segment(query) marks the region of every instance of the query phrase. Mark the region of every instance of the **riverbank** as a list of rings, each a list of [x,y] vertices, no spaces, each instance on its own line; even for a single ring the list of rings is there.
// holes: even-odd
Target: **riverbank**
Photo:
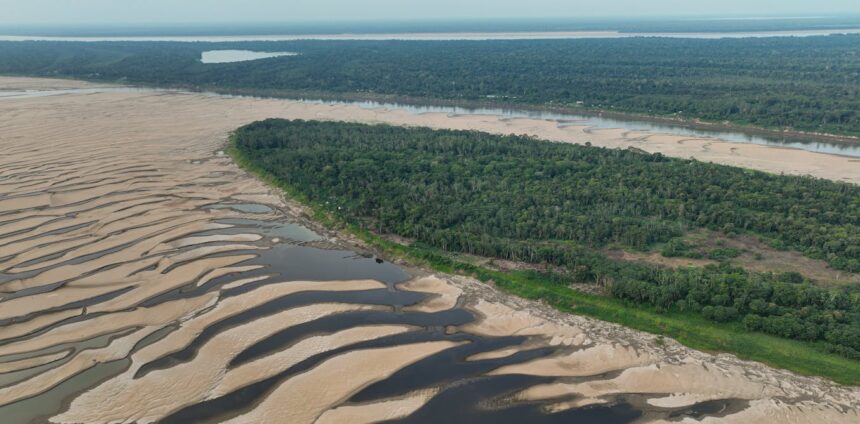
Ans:
[[[413,113],[405,110],[364,107],[360,104],[342,103],[325,104],[273,98],[239,97],[231,98],[213,94],[151,89],[153,93],[173,94],[178,96],[197,95],[206,99],[222,98],[223,104],[231,104],[239,108],[268,109],[272,112],[259,114],[262,118],[286,116],[295,119],[315,119],[426,127],[441,129],[475,130],[497,134],[524,134],[551,141],[592,145],[609,148],[632,148],[679,158],[693,158],[698,160],[765,171],[777,174],[805,175],[860,184],[860,159],[832,154],[811,152],[787,147],[731,142],[709,137],[678,135],[659,132],[604,128],[595,128],[585,123],[574,122],[562,124],[553,120],[523,117],[509,118],[491,115],[452,115],[440,112],[424,113]],[[38,81],[42,85],[74,84],[73,80],[45,80],[15,77],[3,79],[7,81]],[[100,87],[104,84],[83,83],[87,87]],[[147,95],[145,89],[137,95]]]
[[[814,143],[818,142],[849,146],[860,146],[860,136],[823,133],[815,133],[779,128],[769,128],[725,122],[710,122],[698,119],[683,118],[676,115],[664,116],[569,105],[537,104],[507,101],[500,99],[473,100],[434,98],[371,93],[338,93],[319,91],[309,91],[258,89],[249,88],[244,89],[214,86],[205,87],[183,84],[155,85],[137,82],[134,86],[157,90],[161,89],[187,91],[204,94],[212,94],[258,98],[262,99],[269,98],[299,101],[345,102],[369,102],[417,107],[431,106],[470,109],[497,109],[615,119],[621,121],[652,123],[696,131],[736,132],[751,136],[758,136],[800,143]],[[96,85],[113,86],[110,82],[95,79],[86,81]],[[16,78],[33,78],[26,75],[15,75]],[[68,81],[83,81],[72,79]]]
[[[497,99],[481,101],[477,100],[461,100],[366,93],[340,93],[279,90],[237,89],[218,87],[200,87],[184,85],[176,85],[171,88],[203,93],[210,92],[229,95],[246,96],[264,98],[268,97],[292,100],[315,100],[326,101],[390,103],[415,107],[432,106],[472,109],[485,109],[492,108],[551,113],[565,115],[577,115],[608,118],[624,121],[653,123],[693,130],[736,132],[757,136],[778,138],[790,141],[813,143],[822,142],[855,146],[860,145],[860,136],[808,132],[777,128],[768,128],[725,122],[710,122],[698,119],[692,119],[675,116],[663,116],[566,105],[562,106],[549,104],[542,105],[518,102],[511,102]],[[159,88],[156,86],[147,86],[151,88]]]
[[[559,312],[544,304],[511,296],[477,280],[396,266],[369,253],[358,240],[319,229],[303,207],[240,169],[222,151],[230,130],[264,117],[309,117],[332,109],[276,100],[229,99],[174,92],[108,92],[0,100],[0,186],[5,194],[0,200],[0,308],[4,320],[0,330],[1,422],[105,423],[122,421],[186,423],[201,419],[257,421],[273,417],[292,422],[372,422],[418,415],[433,423],[457,418],[498,424],[513,416],[540,423],[666,421],[673,415],[740,423],[777,416],[787,423],[818,422],[855,423],[860,417],[859,390],[724,355],[697,352],[672,341],[606,322]],[[23,90],[56,86],[56,81],[16,81]],[[293,388],[315,389],[313,403]]]
[[[676,115],[657,115],[631,111],[623,111],[570,104],[559,105],[526,103],[503,98],[489,98],[482,100],[452,99],[428,97],[420,97],[364,92],[342,92],[310,91],[283,89],[234,88],[214,85],[204,86],[183,83],[151,84],[141,81],[130,82],[126,81],[113,82],[97,78],[93,79],[67,79],[71,81],[87,81],[98,86],[127,86],[131,84],[137,87],[195,92],[205,94],[214,94],[263,98],[273,98],[297,101],[356,102],[373,102],[403,106],[424,107],[428,106],[470,109],[500,109],[530,112],[605,118],[631,122],[642,122],[681,128],[694,131],[723,132],[735,132],[750,136],[755,136],[793,143],[829,143],[848,146],[860,146],[860,134],[838,134],[802,131],[785,128],[771,128],[726,121],[716,122]],[[32,74],[6,75],[7,78],[33,78]],[[58,82],[66,79],[61,77],[56,77]]]
[[[238,148],[233,138],[228,152],[240,166],[267,182],[285,191],[288,198],[298,201],[309,207],[313,218],[328,228],[340,231],[376,249],[376,254],[399,259],[411,266],[426,267],[438,272],[464,275],[493,285],[502,291],[524,298],[544,302],[560,311],[595,318],[658,335],[671,337],[692,348],[712,352],[727,352],[748,360],[754,360],[807,375],[823,376],[845,384],[860,385],[860,365],[857,361],[827,353],[819,346],[813,343],[788,340],[745,330],[740,323],[722,324],[707,320],[696,314],[675,312],[659,312],[654,308],[629,303],[617,299],[580,292],[564,284],[560,285],[550,280],[552,276],[530,271],[505,272],[458,260],[450,253],[427,247],[418,247],[395,242],[339,220],[325,204],[317,204],[307,198],[300,187],[293,187],[258,165]]]

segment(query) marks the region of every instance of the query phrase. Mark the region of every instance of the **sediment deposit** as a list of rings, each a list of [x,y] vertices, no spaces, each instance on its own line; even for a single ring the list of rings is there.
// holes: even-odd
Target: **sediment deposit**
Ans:
[[[536,134],[549,139],[617,147],[635,146],[648,150],[782,172],[805,173],[860,183],[860,171],[845,158],[765,147],[558,126],[548,122],[396,112],[275,100],[230,98],[168,91],[83,93],[0,100],[0,348],[0,422],[106,423],[111,422],[374,422],[380,420],[436,422],[455,416],[467,422],[526,420],[537,422],[667,422],[860,422],[860,390],[743,361],[729,355],[706,354],[620,326],[558,313],[544,305],[504,295],[471,279],[404,270],[349,251],[361,249],[319,229],[319,238],[297,224],[313,227],[299,207],[236,167],[222,151],[229,132],[242,124],[268,117],[348,120]],[[0,90],[91,87],[71,81],[0,78]],[[483,396],[473,400],[463,390]]]

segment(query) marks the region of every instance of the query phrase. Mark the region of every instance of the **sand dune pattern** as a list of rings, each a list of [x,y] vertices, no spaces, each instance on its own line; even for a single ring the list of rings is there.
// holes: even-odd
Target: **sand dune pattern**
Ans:
[[[106,423],[193,422],[275,423],[466,422],[803,422],[860,423],[860,391],[742,361],[728,355],[709,355],[618,326],[559,314],[540,304],[507,297],[487,286],[468,279],[407,270],[361,253],[361,247],[318,229],[315,234],[299,208],[240,170],[221,151],[229,129],[266,116],[289,117],[294,105],[173,93],[84,93],[0,101],[0,422]],[[88,84],[0,78],[0,86],[34,88]]]

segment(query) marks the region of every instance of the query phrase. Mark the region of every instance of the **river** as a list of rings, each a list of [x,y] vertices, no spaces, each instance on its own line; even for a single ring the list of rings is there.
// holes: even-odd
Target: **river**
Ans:
[[[310,104],[341,105],[352,105],[367,109],[374,109],[409,112],[413,114],[442,113],[453,115],[470,115],[491,116],[504,119],[527,118],[554,122],[561,127],[573,125],[590,127],[594,129],[622,129],[660,134],[668,134],[694,138],[709,138],[736,143],[785,147],[819,153],[832,154],[853,157],[860,157],[860,141],[834,141],[814,136],[769,134],[759,131],[700,129],[633,118],[627,119],[601,116],[597,114],[579,114],[509,108],[471,108],[451,106],[421,106],[406,104],[369,101],[339,101],[308,99],[293,99],[298,101]],[[54,90],[0,91],[0,100],[7,99],[52,96],[68,94],[93,94],[103,92],[117,92],[156,91],[156,89],[129,87],[101,87],[90,88]],[[206,95],[224,97],[244,97],[207,92]],[[178,90],[166,90],[174,92]]]
[[[840,29],[791,30],[775,31],[711,32],[631,32],[609,31],[563,31],[547,32],[543,31],[521,32],[445,32],[354,34],[282,34],[260,35],[222,35],[130,36],[49,36],[27,35],[0,35],[0,41],[64,41],[87,42],[116,42],[121,41],[144,42],[223,42],[268,41],[331,40],[355,40],[362,41],[401,40],[423,41],[486,40],[575,39],[623,38],[648,37],[710,39],[783,37],[799,37],[822,36],[841,34],[860,34],[860,28],[845,28]]]

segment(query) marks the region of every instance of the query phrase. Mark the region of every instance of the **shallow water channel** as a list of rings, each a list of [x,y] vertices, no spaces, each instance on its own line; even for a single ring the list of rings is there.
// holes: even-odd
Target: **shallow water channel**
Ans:
[[[471,115],[490,116],[506,119],[526,118],[555,122],[559,127],[570,126],[584,126],[594,129],[621,129],[659,134],[667,134],[695,138],[709,138],[736,143],[763,145],[790,148],[814,152],[854,157],[860,157],[860,140],[837,141],[812,135],[784,135],[773,133],[739,130],[702,129],[681,125],[676,125],[643,119],[607,117],[596,114],[580,114],[510,108],[472,108],[452,106],[419,106],[407,104],[366,101],[336,101],[309,99],[291,99],[310,104],[343,105],[352,105],[367,109],[382,109],[396,111],[404,111],[415,114],[434,113],[443,113],[451,115]],[[41,90],[20,91],[16,90],[0,91],[0,101],[8,99],[40,97],[70,94],[92,94],[106,92],[130,92],[179,91],[130,87],[98,87],[82,89]],[[209,96],[243,97],[207,92]]]

